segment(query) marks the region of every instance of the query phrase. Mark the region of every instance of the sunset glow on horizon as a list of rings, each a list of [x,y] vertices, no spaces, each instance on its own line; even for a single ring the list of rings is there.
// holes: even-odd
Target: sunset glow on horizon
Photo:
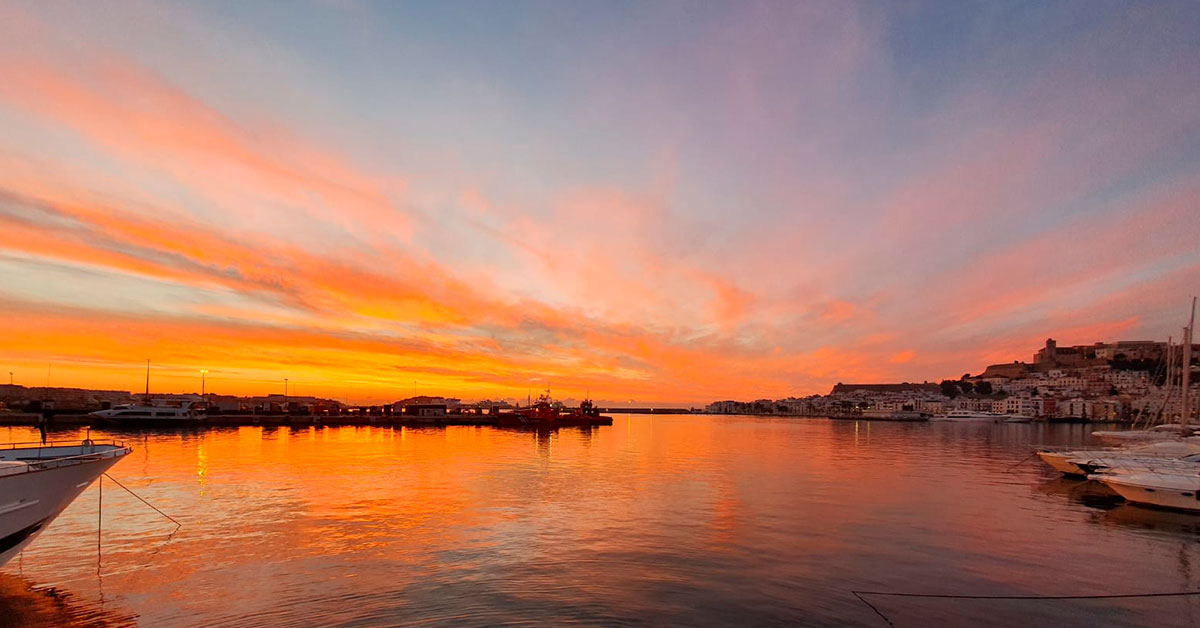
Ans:
[[[252,395],[284,392],[372,404],[424,393],[474,399],[519,398],[549,386],[555,396],[654,405],[825,394],[837,382],[935,381],[1030,356],[1050,336],[1062,345],[1179,336],[1191,295],[1200,292],[1200,14],[1188,3],[892,5],[837,3],[552,3],[406,4],[347,0],[304,3],[4,3],[0,8],[0,368],[18,384],[141,390],[149,358],[156,391],[198,392],[203,368],[209,393]]]

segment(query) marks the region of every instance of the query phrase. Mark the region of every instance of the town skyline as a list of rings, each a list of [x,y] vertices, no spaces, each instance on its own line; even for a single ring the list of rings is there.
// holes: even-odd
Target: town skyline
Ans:
[[[202,377],[199,368],[192,373],[170,374],[169,368],[141,363],[137,375],[138,384],[146,381],[148,366],[154,373],[152,384],[161,376],[168,384],[151,386],[151,395],[183,395],[207,393],[216,396],[250,398],[282,397],[328,399],[352,406],[387,405],[406,397],[428,395],[462,401],[469,404],[490,400],[520,402],[538,395],[548,387],[528,388],[524,394],[495,395],[490,397],[459,396],[453,391],[418,386],[374,389],[370,394],[332,394],[328,391],[338,391],[338,385],[283,379],[266,382],[238,382],[233,386],[219,375],[214,382],[211,370],[206,370]],[[1046,360],[1046,349],[1054,344],[1065,355],[1071,355],[1078,350],[1100,348],[1101,362],[1123,357],[1122,346],[1132,347],[1140,353],[1128,357],[1137,360],[1158,360],[1166,341],[1142,340],[1113,340],[1076,343],[1058,343],[1056,338],[1045,340],[1045,345],[1029,351],[1028,360],[1014,355],[1012,360],[1004,360],[970,368],[960,374],[946,373],[929,377],[883,381],[862,381],[850,379],[830,383],[826,390],[797,391],[776,397],[753,395],[739,399],[744,402],[831,395],[837,388],[850,385],[871,386],[935,384],[946,380],[1004,378],[1020,377],[1004,371],[1014,365],[1036,369],[1040,361]],[[617,408],[624,406],[674,408],[703,408],[718,400],[721,395],[699,400],[643,399],[630,398],[614,399],[593,396],[587,388],[580,394],[565,391],[552,395],[562,401],[576,402],[590,398],[603,406]],[[47,385],[16,380],[14,375],[13,383],[28,389],[54,388],[115,392],[128,392],[135,398],[145,392],[136,388],[99,388],[67,384]],[[180,388],[168,389],[171,382],[189,381],[201,383],[201,387],[192,389],[185,384]],[[1200,360],[1200,344],[1195,344],[1193,361]]]

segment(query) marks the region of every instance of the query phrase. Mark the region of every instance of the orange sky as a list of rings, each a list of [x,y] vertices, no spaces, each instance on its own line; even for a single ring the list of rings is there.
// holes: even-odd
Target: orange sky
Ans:
[[[529,389],[643,405],[822,394],[838,381],[924,381],[979,371],[989,363],[1029,358],[1048,335],[1065,344],[1178,335],[1188,295],[1200,291],[1200,84],[1194,71],[1200,25],[1172,7],[1116,7],[1077,21],[1060,14],[1006,16],[948,11],[940,27],[911,12],[873,6],[640,7],[637,16],[498,11],[487,29],[447,8],[315,4],[279,15],[267,7],[130,4],[96,7],[51,3],[0,7],[0,367],[21,384],[140,390],[148,358],[159,391],[197,391],[206,368],[209,393],[250,394],[290,391],[358,402],[389,401],[414,394],[523,398]]]

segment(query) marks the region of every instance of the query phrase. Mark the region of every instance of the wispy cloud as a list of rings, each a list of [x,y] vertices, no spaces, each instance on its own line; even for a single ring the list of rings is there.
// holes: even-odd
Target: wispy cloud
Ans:
[[[1009,12],[947,13],[954,34],[917,18],[920,8],[757,3],[736,6],[642,6],[635,21],[599,10],[589,17],[531,13],[523,39],[501,29],[477,31],[434,15],[372,6],[367,30],[361,11],[311,7],[263,20],[221,14],[218,8],[116,6],[102,16],[85,7],[0,7],[0,264],[0,313],[17,334],[0,335],[0,354],[19,371],[52,361],[71,383],[130,387],[145,356],[184,385],[197,367],[223,372],[230,390],[249,392],[288,373],[340,396],[386,399],[394,391],[434,389],[467,397],[513,396],[535,383],[573,394],[700,403],[718,397],[783,396],[822,392],[838,381],[934,379],[1025,356],[1049,334],[1077,342],[1172,333],[1170,310],[1199,284],[1196,170],[1200,161],[1200,84],[1193,78],[1200,28],[1189,5],[1027,7]],[[75,299],[95,285],[107,286],[108,299]]]

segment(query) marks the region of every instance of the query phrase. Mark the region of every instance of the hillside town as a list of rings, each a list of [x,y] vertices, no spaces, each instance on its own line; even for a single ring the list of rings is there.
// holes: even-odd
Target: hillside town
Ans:
[[[1165,342],[1129,341],[1060,347],[1050,338],[1028,363],[1019,361],[988,366],[982,373],[936,383],[853,384],[839,383],[826,395],[746,402],[728,400],[708,404],[705,412],[724,414],[772,414],[814,416],[842,416],[876,412],[905,412],[938,415],[953,411],[968,411],[1025,416],[1043,420],[1131,421],[1140,416],[1153,415],[1177,420],[1181,412],[1181,395],[1167,394],[1168,346]],[[1177,390],[1180,378],[1176,371],[1172,380]],[[1200,356],[1200,347],[1193,347],[1192,356]],[[1197,362],[1193,357],[1191,368],[1194,374]],[[1193,396],[1200,387],[1192,383]]]
[[[827,395],[746,401],[725,400],[708,404],[703,411],[713,414],[752,414],[810,416],[880,416],[889,413],[909,413],[932,416],[961,411],[1016,415],[1046,420],[1131,421],[1142,415],[1177,420],[1181,414],[1180,369],[1175,367],[1172,382],[1176,392],[1167,395],[1168,362],[1179,363],[1179,346],[1169,358],[1167,342],[1129,341],[1060,347],[1050,338],[1028,363],[1019,361],[989,366],[980,373],[938,382],[867,384],[837,383]],[[401,399],[389,404],[359,407],[320,397],[277,394],[250,396],[187,393],[152,395],[155,403],[179,404],[185,402],[206,414],[260,414],[339,415],[352,413],[437,415],[515,406],[510,402],[485,400],[472,403],[455,398],[423,395]],[[54,387],[30,387],[0,384],[0,410],[31,412],[84,412],[143,401],[146,394],[125,391]],[[1191,377],[1193,392],[1200,392],[1200,372]],[[1200,347],[1193,347],[1193,356],[1200,357]],[[1196,371],[1197,357],[1192,358],[1192,371]]]

